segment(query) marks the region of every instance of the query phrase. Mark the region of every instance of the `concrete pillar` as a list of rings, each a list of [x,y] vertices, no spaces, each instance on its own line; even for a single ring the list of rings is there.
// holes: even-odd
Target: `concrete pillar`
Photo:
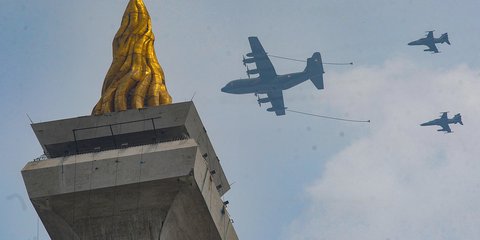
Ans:
[[[139,110],[131,110],[100,116],[89,116],[35,124],[31,125],[45,152],[47,159],[30,162],[21,170],[29,196],[52,240],[79,239],[151,240],[192,239],[238,239],[221,196],[230,188],[220,164],[192,102],[181,103]]]

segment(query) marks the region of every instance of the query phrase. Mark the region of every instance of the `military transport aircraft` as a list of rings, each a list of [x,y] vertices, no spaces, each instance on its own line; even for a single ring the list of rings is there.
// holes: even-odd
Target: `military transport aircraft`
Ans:
[[[462,126],[463,124],[460,113],[455,115],[452,119],[448,119],[447,114],[447,112],[443,112],[440,118],[421,124],[421,126],[432,126],[437,125],[443,128],[436,131],[443,131],[447,133],[451,133],[452,132],[449,126],[449,124],[455,124],[460,123]]]
[[[440,38],[434,38],[433,35],[433,31],[427,31],[427,34],[425,38],[422,38],[418,40],[408,43],[408,45],[425,45],[429,48],[424,50],[425,51],[430,51],[433,53],[439,53],[439,52],[435,44],[438,43],[447,43],[449,46],[450,44],[448,37],[448,33],[446,33],[442,34]]]
[[[270,112],[275,112],[277,116],[281,115],[285,115],[285,109],[282,91],[290,88],[310,79],[317,89],[324,89],[323,75],[324,71],[320,52],[315,52],[312,57],[307,59],[307,65],[304,71],[282,75],[277,75],[273,65],[257,37],[248,37],[252,51],[243,60],[244,65],[255,63],[257,69],[247,69],[248,79],[242,79],[231,81],[221,89],[222,92],[234,94],[247,94],[252,93],[257,96],[259,105],[270,102],[272,106],[266,110]],[[267,94],[266,98],[260,98],[258,94]],[[253,78],[249,77],[253,74],[257,74],[260,76]]]

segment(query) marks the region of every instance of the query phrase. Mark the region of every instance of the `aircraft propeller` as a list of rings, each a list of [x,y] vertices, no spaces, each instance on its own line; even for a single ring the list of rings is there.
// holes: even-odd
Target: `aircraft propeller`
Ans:
[[[249,70],[250,70],[248,66],[246,66],[247,71],[247,75],[249,79],[251,78],[250,75]]]
[[[243,64],[246,68],[247,67],[246,63],[246,59],[244,54],[243,57]]]

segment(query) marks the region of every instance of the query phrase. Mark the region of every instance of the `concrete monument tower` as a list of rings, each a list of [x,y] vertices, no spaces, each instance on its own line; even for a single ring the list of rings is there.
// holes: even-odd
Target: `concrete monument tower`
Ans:
[[[30,162],[23,168],[22,173],[30,199],[47,230],[52,240],[74,239],[79,240],[109,239],[116,240],[190,240],[238,239],[221,196],[229,189],[229,184],[195,107],[192,102],[171,104],[172,100],[166,89],[164,74],[157,60],[153,46],[154,39],[150,18],[142,0],[130,0],[119,30],[113,42],[113,61],[105,79],[100,100],[94,108],[93,115],[48,122],[32,124],[33,129],[45,153],[45,158]]]

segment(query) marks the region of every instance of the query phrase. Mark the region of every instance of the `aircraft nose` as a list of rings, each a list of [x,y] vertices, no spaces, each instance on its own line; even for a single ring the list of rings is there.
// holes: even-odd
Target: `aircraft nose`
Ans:
[[[221,88],[222,93],[223,92],[227,92],[227,86],[225,86]]]
[[[408,45],[419,45],[420,44],[421,46],[421,43],[419,43],[419,40],[417,40],[415,41],[409,42]]]

